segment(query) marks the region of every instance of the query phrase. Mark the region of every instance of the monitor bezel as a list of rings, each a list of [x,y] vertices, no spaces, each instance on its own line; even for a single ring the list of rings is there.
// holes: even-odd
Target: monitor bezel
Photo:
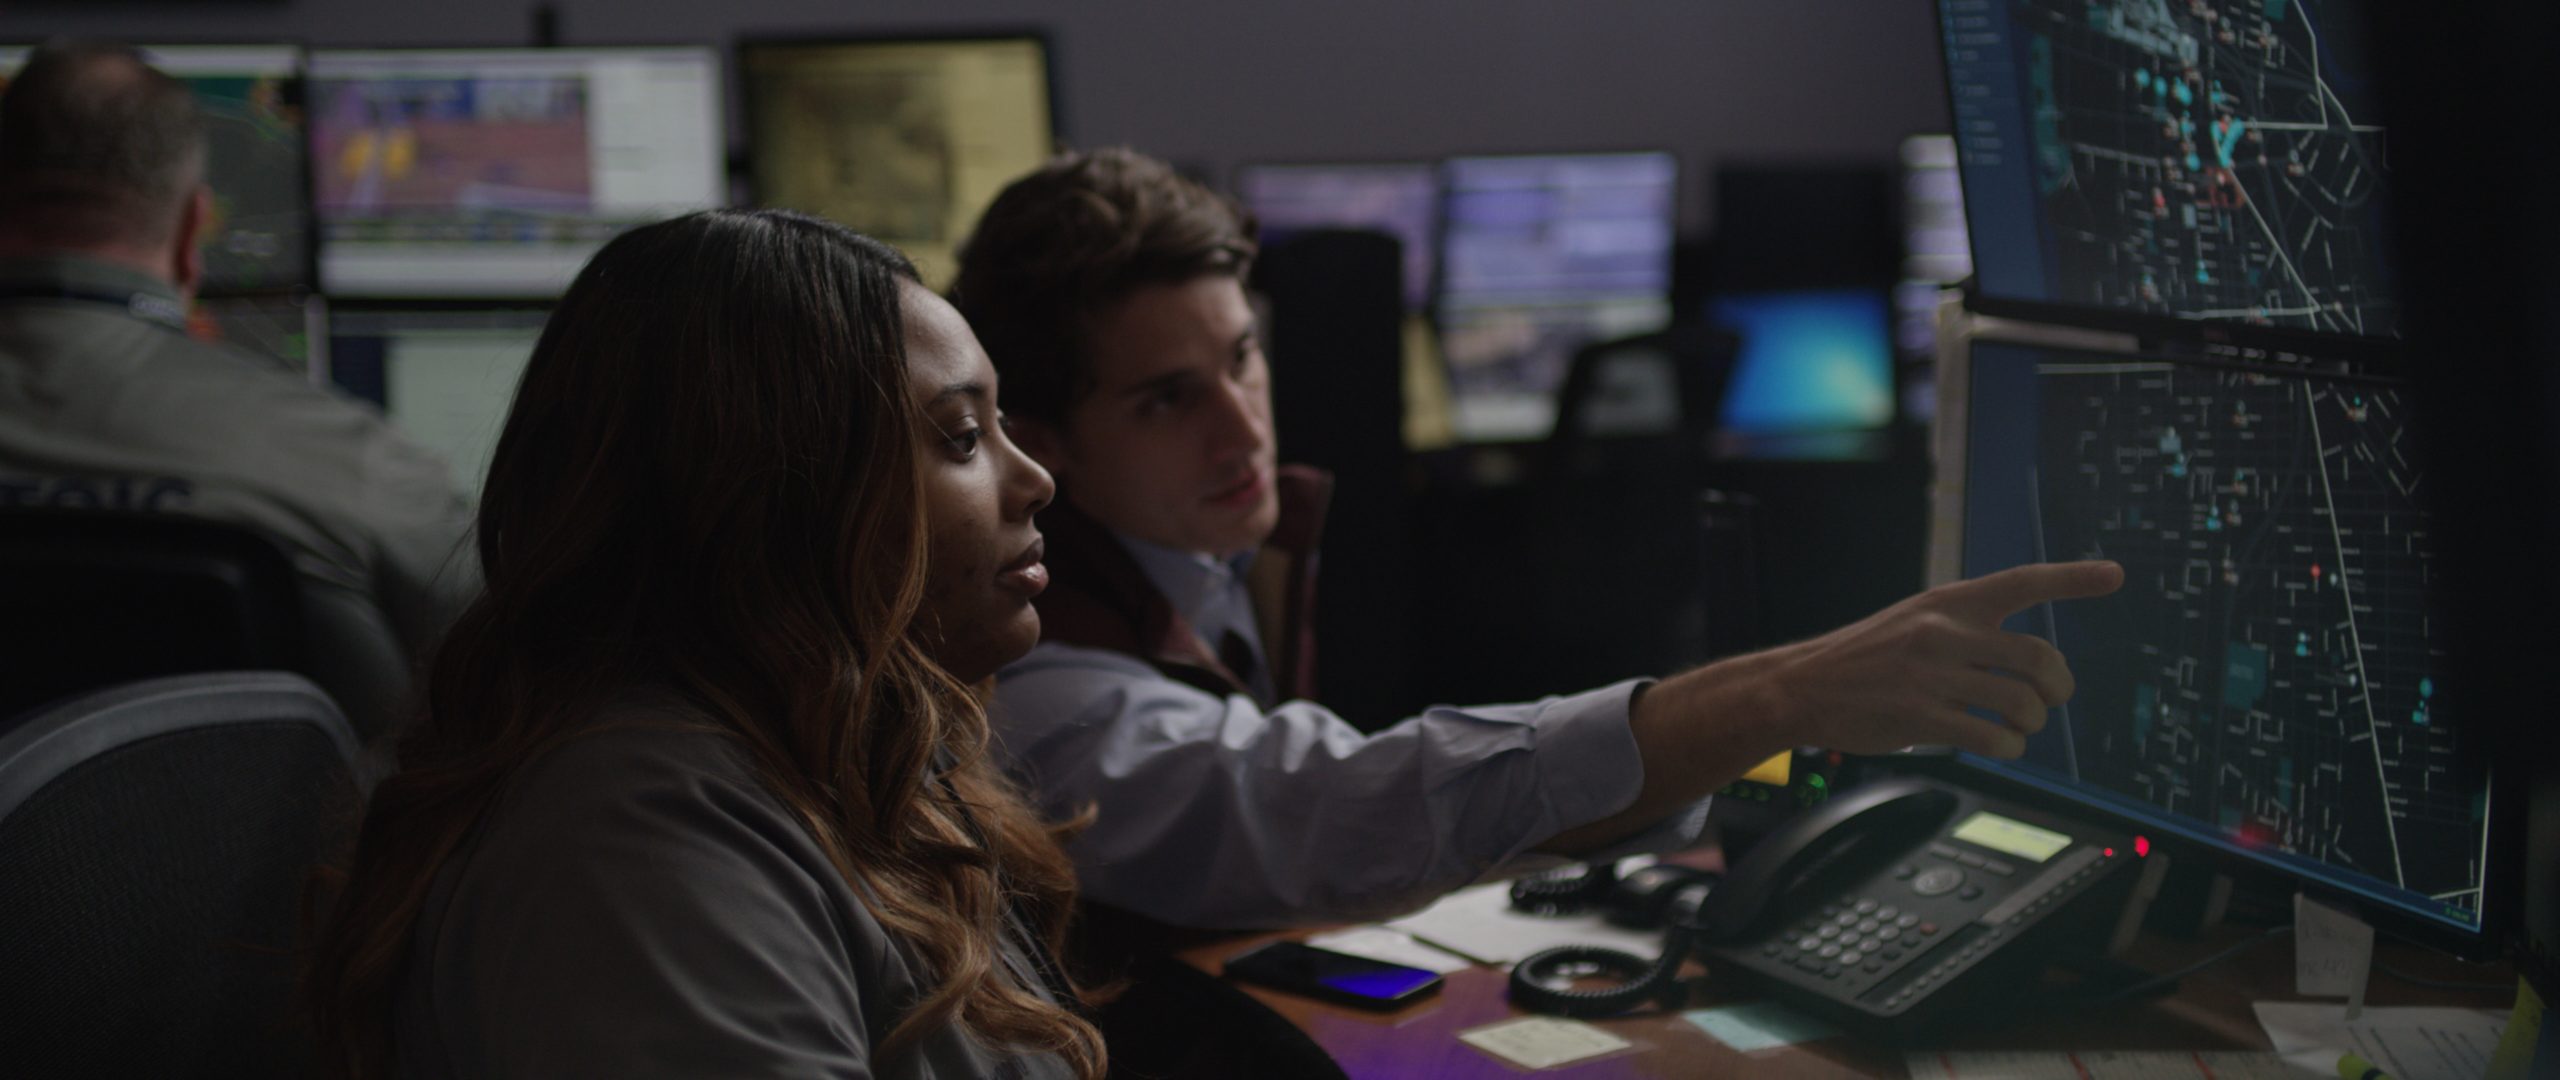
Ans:
[[[2409,362],[2408,338],[2367,335],[2253,324],[2240,321],[2189,319],[2167,314],[1984,293],[1979,284],[1979,269],[1985,262],[1972,185],[1964,183],[1964,135],[1954,132],[1958,157],[1956,167],[1967,220],[1967,247],[1975,273],[1960,283],[1967,311],[1986,316],[2099,331],[2135,334],[2154,347],[2186,345],[2322,355],[2343,359],[2401,365]],[[1936,37],[1942,98],[1952,109],[1957,99],[1953,64],[1948,61],[1949,4],[1955,0],[1934,0],[1939,16]]]
[[[2393,904],[2374,902],[2289,865],[2276,852],[2254,853],[2206,836],[2203,830],[2069,793],[2060,785],[2021,774],[1986,758],[1958,750],[1903,755],[1970,780],[1994,779],[2013,794],[2033,797],[2046,806],[2095,817],[2165,844],[2172,855],[2189,854],[2215,871],[2260,884],[2282,883],[2325,904],[2352,912],[2379,932],[2468,959],[2490,959],[2502,950],[2515,917],[2511,894],[2518,878],[2525,777],[2521,762],[2480,749],[2491,757],[2480,924],[2468,931]],[[2097,363],[2143,362],[2410,387],[2406,373],[2352,369],[2341,365],[2275,364],[2142,348],[2119,351],[1982,334],[1964,341],[1963,408],[1946,444],[1962,448],[1960,454],[1940,457],[1941,487],[1947,470],[1958,473],[1958,492],[1971,460],[1978,384],[1972,372],[1976,343],[2025,348]],[[1961,494],[1956,495],[1955,564],[1960,578],[1971,571],[1963,562],[1968,535]],[[2475,747],[2487,747],[2496,734],[2485,729]]]
[[[309,84],[316,61],[324,54],[524,54],[534,56],[660,52],[698,53],[710,63],[715,157],[713,161],[714,200],[700,209],[716,209],[730,204],[729,144],[726,57],[717,46],[685,42],[652,41],[648,42],[596,42],[571,45],[528,45],[519,43],[404,45],[339,45],[306,47],[303,51],[306,110],[310,100]],[[468,292],[396,293],[328,288],[320,273],[324,243],[319,230],[321,214],[317,206],[317,157],[312,151],[313,125],[305,121],[305,194],[314,224],[311,247],[314,292],[363,307],[431,309],[554,304],[566,294],[567,282],[557,292],[485,293]],[[580,263],[580,273],[595,253],[591,252]]]

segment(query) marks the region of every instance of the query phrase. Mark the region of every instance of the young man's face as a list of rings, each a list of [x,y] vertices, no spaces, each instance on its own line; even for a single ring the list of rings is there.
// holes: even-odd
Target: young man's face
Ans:
[[[1070,407],[1063,427],[1020,421],[1024,447],[1055,474],[1067,498],[1102,524],[1136,539],[1166,547],[1222,556],[1255,548],[1272,532],[1278,517],[1268,368],[1242,288],[1232,275],[1210,274],[1177,284],[1145,286],[1104,311],[1091,332],[1092,387]]]

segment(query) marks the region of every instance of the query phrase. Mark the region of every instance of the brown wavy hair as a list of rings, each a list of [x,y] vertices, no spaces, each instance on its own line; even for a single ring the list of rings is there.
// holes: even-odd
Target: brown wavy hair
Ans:
[[[1178,174],[1163,161],[1123,148],[1064,154],[1000,191],[961,250],[950,298],[978,335],[1003,380],[1008,413],[1058,426],[1090,384],[1089,320],[1144,285],[1177,284],[1211,273],[1245,277],[1257,252],[1254,218],[1236,202]]]
[[[615,697],[633,687],[667,687],[711,717],[748,750],[766,786],[812,835],[888,931],[940,980],[874,1048],[892,1059],[927,1032],[956,1022],[990,1044],[1055,1052],[1087,1078],[1103,1073],[1101,1039],[1087,1023],[997,974],[997,948],[1010,904],[1056,950],[1073,904],[1073,873],[1057,842],[989,763],[982,698],[931,659],[918,614],[929,576],[919,445],[930,427],[909,395],[899,291],[916,273],[895,250],[823,220],[784,211],[709,211],[630,231],[606,245],[577,277],[541,336],[505,424],[485,485],[476,538],[487,590],[460,618],[432,659],[421,716],[397,742],[401,770],[377,787],[314,944],[303,988],[332,1072],[371,1078],[393,1071],[392,1011],[424,895],[518,768],[587,729]]]

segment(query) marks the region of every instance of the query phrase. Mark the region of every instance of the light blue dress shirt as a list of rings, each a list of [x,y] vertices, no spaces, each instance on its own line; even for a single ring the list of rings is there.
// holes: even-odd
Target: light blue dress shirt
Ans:
[[[1643,777],[1627,711],[1638,680],[1533,702],[1469,707],[1437,706],[1369,735],[1313,701],[1291,701],[1267,710],[1246,694],[1214,695],[1167,677],[1137,657],[1113,651],[1044,642],[999,675],[992,712],[999,754],[1042,810],[1058,818],[1095,805],[1096,822],[1068,844],[1085,897],[1181,926],[1243,928],[1378,918],[1406,911],[1509,866],[1555,834],[1614,814],[1633,801]],[[1150,581],[1205,636],[1235,629],[1261,650],[1240,563],[1133,542],[1126,545]],[[1695,843],[1705,826],[1703,801],[1613,850],[1667,850]]]

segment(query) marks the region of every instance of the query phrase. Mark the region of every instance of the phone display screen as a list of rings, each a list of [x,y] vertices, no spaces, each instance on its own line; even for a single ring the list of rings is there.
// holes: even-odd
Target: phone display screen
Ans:
[[[1284,988],[1305,989],[1321,987],[1341,994],[1384,1001],[1401,999],[1436,981],[1440,977],[1430,971],[1283,941],[1235,958],[1226,965],[1230,974]]]
[[[1974,813],[1959,824],[1952,834],[1957,839],[2028,861],[2041,863],[2068,847],[2072,841],[2070,837],[1985,811]]]

